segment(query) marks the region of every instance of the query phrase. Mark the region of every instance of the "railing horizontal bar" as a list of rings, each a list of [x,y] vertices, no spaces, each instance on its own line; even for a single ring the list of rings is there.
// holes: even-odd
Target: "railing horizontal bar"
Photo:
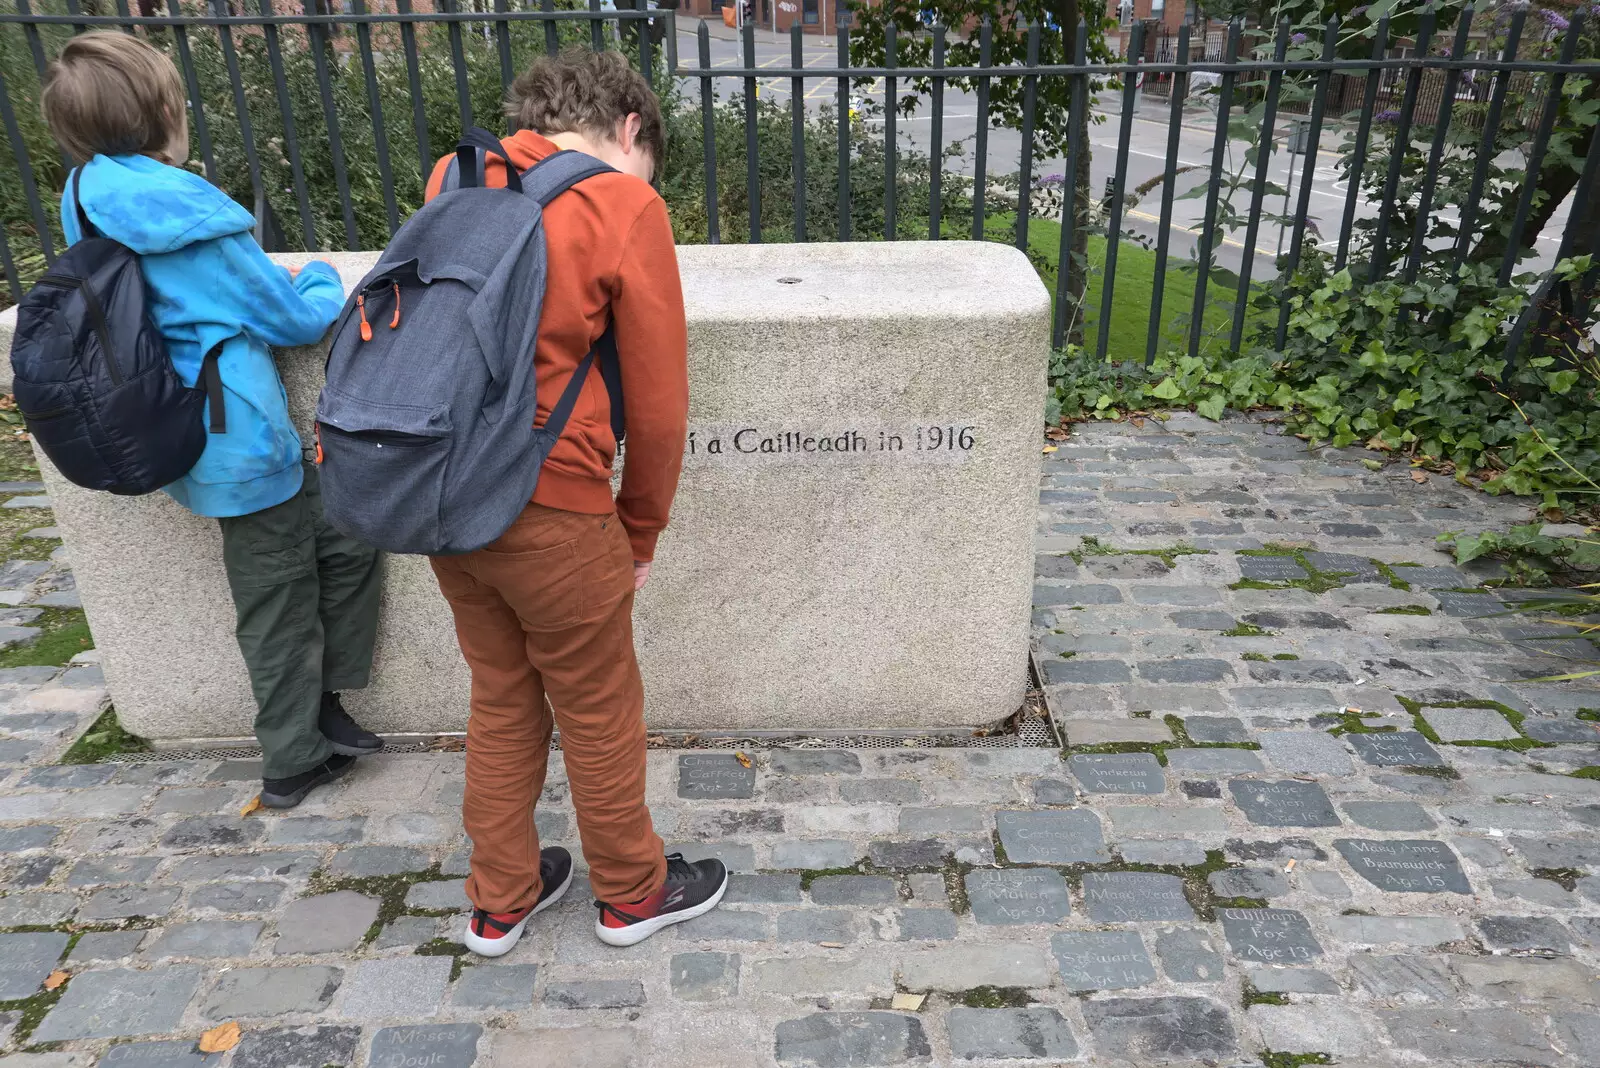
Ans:
[[[581,11],[432,12],[313,15],[235,16],[85,16],[0,13],[0,23],[19,23],[39,25],[77,25],[113,27],[134,26],[164,27],[278,25],[348,25],[381,23],[468,22],[484,23],[530,21],[642,21],[665,18],[666,11],[619,9],[599,12]]]
[[[1297,60],[1275,63],[1270,60],[1242,60],[1231,64],[1217,60],[1181,62],[1071,64],[1045,64],[1034,67],[1016,64],[981,67],[882,67],[803,67],[805,77],[859,76],[865,78],[893,76],[962,78],[1091,75],[1114,75],[1126,72],[1159,73],[1285,73],[1331,71],[1352,76],[1363,75],[1370,71],[1453,70],[1488,72],[1502,71],[1574,74],[1600,76],[1600,64],[1582,62],[1478,60],[1454,60],[1441,57],[1418,58],[1404,57],[1378,60]],[[762,77],[790,77],[802,74],[802,68],[772,66],[757,68],[753,72]],[[714,77],[749,77],[753,70],[730,67],[714,67],[709,72]],[[708,71],[704,68],[680,67],[671,73],[679,77],[697,77]]]

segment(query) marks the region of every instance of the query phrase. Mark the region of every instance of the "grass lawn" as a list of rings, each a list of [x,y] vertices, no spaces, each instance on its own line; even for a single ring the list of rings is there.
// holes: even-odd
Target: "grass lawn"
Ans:
[[[1126,239],[1119,242],[1107,354],[1112,361],[1142,361],[1145,357],[1157,254]],[[1175,349],[1187,352],[1189,318],[1192,313],[1196,273],[1182,268],[1189,260],[1169,254],[1163,289],[1161,338],[1157,354]],[[1083,318],[1085,345],[1092,353],[1097,343],[1104,278],[1106,239],[1098,234],[1088,238],[1089,277]],[[1206,350],[1225,348],[1231,326],[1236,290],[1213,281],[1209,286],[1203,345]],[[1034,218],[1029,221],[1029,243],[1036,265],[1041,265],[1041,275],[1054,298],[1061,231],[1060,222]],[[988,221],[988,231],[993,240],[1010,241],[1014,232],[1014,215],[996,215]]]

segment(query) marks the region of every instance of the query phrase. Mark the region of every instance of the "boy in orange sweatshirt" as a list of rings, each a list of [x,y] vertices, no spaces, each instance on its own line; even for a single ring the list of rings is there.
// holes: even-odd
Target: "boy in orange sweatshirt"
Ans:
[[[558,723],[581,840],[597,905],[596,934],[611,945],[629,945],[716,907],[728,878],[722,863],[666,857],[645,802],[646,757],[642,683],[633,646],[631,616],[634,594],[646,581],[679,478],[687,415],[686,325],[672,233],[664,202],[649,184],[664,149],[664,130],[656,95],[619,53],[576,50],[539,61],[514,83],[506,111],[520,132],[502,142],[521,172],[563,149],[586,152],[616,169],[579,183],[545,208],[548,278],[534,356],[541,418],[546,417],[581,360],[610,330],[614,336],[628,442],[620,494],[612,499],[611,476],[616,447],[608,390],[591,375],[522,515],[498,541],[477,552],[432,560],[473,676],[463,819],[474,846],[467,892],[474,906],[465,941],[474,952],[496,957],[512,949],[532,915],[558,900],[572,880],[572,858],[559,846],[541,850],[532,814],[545,780],[552,727]],[[440,193],[454,156],[440,160],[428,185],[429,198]],[[505,163],[485,160],[486,185],[506,184]]]

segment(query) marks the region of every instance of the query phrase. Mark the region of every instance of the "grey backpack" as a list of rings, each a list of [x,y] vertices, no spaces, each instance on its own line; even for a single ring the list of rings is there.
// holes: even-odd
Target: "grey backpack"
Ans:
[[[508,187],[488,189],[479,183],[487,153],[510,160],[497,138],[474,128],[464,134],[442,192],[403,224],[373,270],[360,282],[335,325],[316,420],[323,499],[328,521],[342,533],[389,552],[437,555],[473,551],[498,539],[533,497],[543,462],[556,442],[597,359],[612,396],[613,432],[622,437],[620,384],[610,332],[582,359],[542,427],[536,425],[535,343],[548,270],[542,208],[577,182],[613,168],[578,151],[557,152],[520,175],[508,165]]]

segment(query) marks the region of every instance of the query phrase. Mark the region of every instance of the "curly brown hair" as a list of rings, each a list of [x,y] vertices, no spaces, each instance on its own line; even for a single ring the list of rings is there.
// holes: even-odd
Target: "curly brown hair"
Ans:
[[[545,134],[570,132],[614,140],[618,124],[636,112],[641,119],[638,141],[659,167],[665,153],[665,132],[658,99],[641,73],[632,69],[622,53],[573,47],[553,57],[542,57],[512,83],[505,109],[507,117],[519,127]]]

